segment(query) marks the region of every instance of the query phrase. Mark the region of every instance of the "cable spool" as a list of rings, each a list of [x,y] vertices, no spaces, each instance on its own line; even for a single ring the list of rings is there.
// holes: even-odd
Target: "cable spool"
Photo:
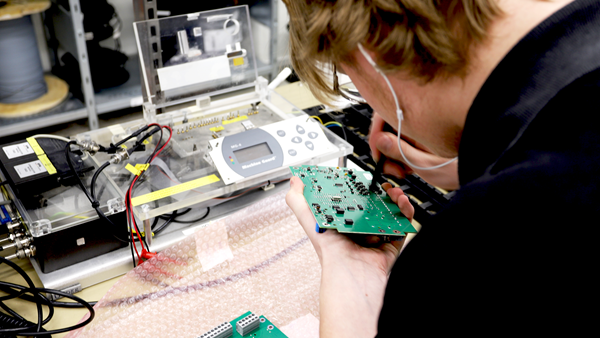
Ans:
[[[68,93],[68,87],[65,82],[51,75],[44,76],[33,26],[30,15],[46,10],[50,5],[50,0],[5,0],[6,5],[0,7],[0,118],[17,117],[33,114],[52,108],[64,100]]]
[[[20,103],[34,100],[47,93],[47,86],[44,80],[41,62],[39,55],[34,31],[30,15],[17,19],[4,21],[0,21],[0,60],[2,60],[2,66],[0,69],[0,103]]]

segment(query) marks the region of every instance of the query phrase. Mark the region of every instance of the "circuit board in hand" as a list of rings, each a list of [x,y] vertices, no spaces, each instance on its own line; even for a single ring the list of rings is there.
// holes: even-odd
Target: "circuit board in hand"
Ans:
[[[371,191],[369,187],[373,178],[370,172],[360,171],[344,168],[312,166],[296,166],[290,167],[292,174],[300,178],[305,183],[304,195],[317,222],[317,231],[322,232],[326,229],[336,229],[341,233],[350,233],[395,237],[417,232],[410,222],[401,212],[399,208],[384,191],[379,184]]]

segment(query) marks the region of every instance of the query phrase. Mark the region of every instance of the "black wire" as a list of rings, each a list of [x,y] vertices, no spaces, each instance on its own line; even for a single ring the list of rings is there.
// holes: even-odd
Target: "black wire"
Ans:
[[[25,320],[25,318],[24,318],[17,313],[9,307],[2,302],[0,302],[0,307],[6,311],[7,313],[20,320]]]
[[[7,293],[14,294],[18,294],[19,292],[15,290],[22,290],[27,288],[24,286],[12,283],[0,281],[0,290]],[[47,299],[43,304],[45,305],[50,304],[55,307],[68,308],[83,308],[83,305],[79,303],[69,302],[62,302],[54,301]],[[24,300],[29,302],[36,303],[35,297],[25,294],[18,296]],[[93,300],[92,302],[88,302],[90,305],[95,306],[97,302]]]
[[[154,230],[152,231],[154,235],[157,235],[165,229],[166,229],[167,226],[171,224],[177,215],[177,211],[174,211],[168,219],[160,226],[156,229],[152,229]]]
[[[32,288],[36,286],[34,284],[32,281],[26,273],[19,266],[3,257],[0,256],[0,264],[3,263],[7,264],[9,266],[19,273],[23,278],[26,282],[28,286]],[[36,305],[38,316],[38,321],[36,327],[37,332],[39,332],[41,328],[43,319],[42,320],[43,315],[41,305],[40,303],[36,303]]]
[[[131,243],[129,245],[131,253],[133,265],[134,269],[136,267],[135,256],[133,250],[133,238],[131,238]]]
[[[197,219],[193,220],[179,220],[175,219],[174,222],[185,224],[190,224],[198,222],[206,218],[210,212],[210,207],[207,207],[207,210],[205,214],[201,217]]]
[[[106,162],[96,170],[92,178],[91,184],[90,185],[90,189],[91,195],[94,200],[96,200],[95,193],[95,186],[97,179],[102,171],[111,164],[109,161]]]
[[[88,324],[92,321],[95,316],[95,312],[92,306],[88,303],[82,299],[71,294],[56,290],[43,288],[37,288],[26,288],[20,291],[19,294],[30,293],[38,295],[42,292],[53,294],[68,298],[74,300],[78,302],[88,309],[90,315],[88,319],[83,322],[77,324],[69,327],[60,329],[43,332],[41,332],[41,328],[36,332],[22,332],[31,328],[25,328],[0,329],[0,333],[15,333],[19,335],[28,336],[50,335],[55,334],[71,331],[79,328],[84,326]],[[36,305],[40,305],[39,303]]]
[[[85,194],[90,201],[90,203],[94,204],[94,200],[83,183],[78,173],[74,167],[72,160],[70,156],[71,152],[70,148],[71,144],[76,144],[76,141],[73,140],[68,142],[65,148],[65,153],[66,159],[72,173],[75,177],[77,179],[78,183]]]
[[[48,335],[71,331],[84,326],[91,322],[95,316],[95,312],[91,305],[82,299],[73,295],[56,290],[41,288],[36,288],[32,281],[22,268],[5,258],[0,256],[0,264],[4,263],[8,265],[12,268],[24,278],[29,287],[29,288],[17,285],[17,288],[22,289],[17,293],[10,295],[12,296],[1,297],[0,300],[19,297],[26,293],[30,293],[34,295],[32,298],[36,304],[38,312],[38,323],[34,326],[29,326],[24,328],[0,329],[0,334],[7,333],[14,333],[20,335],[29,336]],[[74,300],[85,307],[90,311],[90,317],[84,322],[66,328],[55,330],[42,332],[42,326],[51,319],[54,313],[54,308],[52,304],[41,292],[53,294]],[[42,304],[47,305],[49,309],[48,319],[42,320],[43,315],[41,308]],[[21,332],[23,331],[31,329],[35,327],[37,332]],[[41,301],[35,301],[35,297],[39,297]],[[11,283],[1,282],[4,284],[13,284]]]
[[[193,209],[189,208],[180,213],[177,211],[176,210],[177,214],[176,216],[180,216],[184,215],[188,213]],[[166,216],[163,215],[159,216],[160,218],[165,219],[169,219],[171,216],[172,215]]]
[[[0,328],[3,327],[13,327],[11,328],[19,327],[24,328],[31,327],[35,327],[35,324],[26,320],[21,320],[10,316],[1,312],[0,313]],[[0,337],[4,338],[8,338],[15,337],[17,336],[13,334],[6,335],[4,334],[0,334]],[[41,328],[41,332],[46,332],[45,328]]]

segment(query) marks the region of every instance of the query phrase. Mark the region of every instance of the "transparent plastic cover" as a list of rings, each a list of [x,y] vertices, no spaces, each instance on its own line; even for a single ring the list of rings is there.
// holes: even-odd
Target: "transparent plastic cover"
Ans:
[[[257,78],[257,70],[253,45],[248,6],[236,6],[222,9],[146,21],[136,22],[134,26],[141,64],[143,68],[143,86],[149,102],[159,108],[180,101],[207,93],[214,95],[252,86]]]

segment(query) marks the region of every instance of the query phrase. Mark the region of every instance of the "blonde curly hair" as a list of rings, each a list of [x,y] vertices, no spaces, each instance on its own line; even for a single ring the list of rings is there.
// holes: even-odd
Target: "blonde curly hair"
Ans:
[[[326,70],[318,64],[330,65],[343,63],[350,66],[353,62],[352,53],[360,42],[377,55],[375,60],[378,66],[386,72],[407,71],[412,75],[426,82],[439,76],[464,75],[468,67],[471,46],[484,41],[489,27],[494,18],[502,13],[494,0],[283,0],[287,7],[290,15],[290,52],[292,64],[299,77],[308,84],[314,95],[323,102],[330,102],[336,95],[326,77]]]

